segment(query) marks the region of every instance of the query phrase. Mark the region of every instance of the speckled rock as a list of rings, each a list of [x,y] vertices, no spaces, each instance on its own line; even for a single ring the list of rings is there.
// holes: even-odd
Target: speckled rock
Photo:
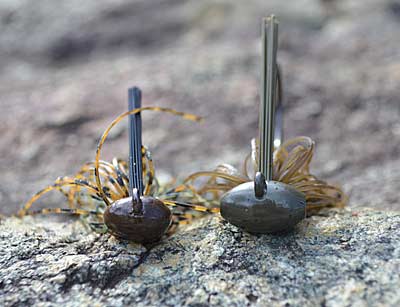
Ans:
[[[50,222],[46,219],[19,219],[10,218],[3,221],[0,228],[0,303],[7,306],[30,305],[51,306],[61,304],[65,306],[120,306],[124,304],[139,306],[380,306],[398,306],[400,299],[398,288],[400,281],[400,214],[365,209],[360,211],[330,210],[302,222],[293,233],[277,236],[247,234],[217,217],[204,218],[182,229],[173,236],[163,241],[148,252],[141,246],[119,242],[107,235],[99,235],[87,231],[78,223]]]
[[[379,210],[398,210],[400,182],[400,130],[399,117],[400,59],[398,33],[400,22],[400,0],[329,0],[267,1],[193,0],[113,1],[79,0],[39,1],[13,0],[0,2],[0,94],[1,98],[0,137],[0,213],[8,215],[15,212],[33,194],[58,176],[73,173],[86,161],[93,159],[97,140],[108,123],[126,108],[126,88],[138,84],[144,91],[144,104],[171,107],[206,117],[206,125],[198,126],[152,114],[144,114],[144,142],[152,150],[158,174],[184,175],[200,169],[210,169],[223,162],[239,165],[249,150],[249,140],[256,135],[260,68],[260,18],[274,12],[281,20],[279,61],[283,69],[286,138],[305,134],[317,140],[313,168],[322,178],[341,183],[350,196],[350,210],[328,212],[306,220],[291,234],[284,236],[250,236],[216,217],[198,220],[147,252],[142,246],[125,243],[87,231],[80,223],[55,222],[49,218],[19,220],[11,218],[0,221],[0,306],[122,306],[344,306],[400,306],[399,213],[363,210],[366,205]],[[104,159],[127,155],[127,133],[122,125],[117,127],[104,151]],[[29,124],[28,129],[21,129],[21,123]]]

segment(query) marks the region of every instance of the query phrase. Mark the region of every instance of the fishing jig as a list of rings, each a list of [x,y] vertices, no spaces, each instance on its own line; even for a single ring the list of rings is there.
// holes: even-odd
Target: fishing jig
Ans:
[[[83,165],[75,177],[62,177],[56,180],[54,184],[43,189],[34,195],[16,215],[20,217],[27,215],[61,213],[93,217],[88,223],[90,227],[101,232],[108,232],[117,238],[143,244],[149,244],[159,241],[165,233],[171,235],[179,224],[187,224],[197,216],[194,212],[210,213],[219,211],[219,209],[189,203],[197,196],[192,192],[182,191],[182,193],[167,186],[161,189],[156,178],[151,154],[146,147],[142,145],[141,134],[141,112],[147,110],[166,112],[193,121],[198,121],[202,119],[194,115],[180,112],[171,109],[158,107],[141,107],[141,90],[135,87],[129,90],[129,110],[119,116],[107,127],[98,144],[94,161]],[[114,158],[112,163],[100,160],[101,149],[111,129],[128,115],[129,117],[129,163],[123,160]],[[30,211],[32,204],[45,194],[53,190],[58,190],[67,197],[70,208],[50,208],[34,211]]]
[[[262,27],[263,59],[262,89],[260,106],[259,131],[259,141],[252,140],[252,154],[245,159],[243,174],[229,164],[220,165],[212,172],[198,172],[191,175],[184,182],[195,189],[197,193],[212,202],[220,201],[221,216],[231,223],[252,233],[274,233],[290,230],[306,216],[306,211],[316,210],[328,206],[343,206],[345,202],[345,196],[339,187],[332,186],[317,178],[309,172],[309,166],[314,150],[314,143],[309,137],[299,137],[281,144],[282,140],[282,130],[283,110],[281,100],[281,87],[278,67],[276,61],[278,37],[278,21],[273,15],[263,20]],[[248,174],[248,162],[251,158],[256,174],[251,178]],[[196,179],[209,177],[205,184],[196,185]],[[277,100],[280,102],[276,110],[275,104]],[[277,121],[278,129],[274,130]]]

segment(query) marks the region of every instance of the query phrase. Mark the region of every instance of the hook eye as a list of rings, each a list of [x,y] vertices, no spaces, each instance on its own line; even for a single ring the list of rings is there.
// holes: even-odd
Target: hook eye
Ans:
[[[255,197],[259,199],[263,198],[264,196],[267,192],[267,184],[265,178],[265,177],[261,172],[257,172],[254,179],[254,187]]]
[[[132,195],[131,199],[132,205],[132,213],[135,215],[143,215],[143,204],[137,188],[134,188],[132,191]]]

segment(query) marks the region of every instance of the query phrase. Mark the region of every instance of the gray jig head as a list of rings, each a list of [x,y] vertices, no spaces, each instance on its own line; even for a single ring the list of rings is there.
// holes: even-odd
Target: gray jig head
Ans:
[[[251,233],[276,233],[290,230],[305,217],[306,203],[305,195],[286,183],[272,181],[273,153],[274,145],[278,148],[282,141],[282,102],[279,103],[279,109],[275,113],[275,101],[281,98],[281,87],[278,67],[276,62],[278,38],[278,23],[276,17],[272,15],[262,21],[263,57],[262,91],[261,96],[259,126],[260,133],[259,138],[259,156],[258,171],[255,176],[254,182],[249,182],[242,184],[227,192],[221,199],[221,215],[229,222]],[[279,128],[275,131],[276,122]]]

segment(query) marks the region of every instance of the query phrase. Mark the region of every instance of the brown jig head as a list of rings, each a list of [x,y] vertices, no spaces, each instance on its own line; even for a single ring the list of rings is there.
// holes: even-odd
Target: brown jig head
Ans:
[[[144,244],[158,242],[168,229],[171,223],[172,214],[170,209],[159,199],[149,196],[143,196],[139,197],[137,189],[134,189],[133,196],[121,199],[116,201],[106,208],[104,215],[104,222],[112,235],[119,239],[132,241],[137,243]]]

